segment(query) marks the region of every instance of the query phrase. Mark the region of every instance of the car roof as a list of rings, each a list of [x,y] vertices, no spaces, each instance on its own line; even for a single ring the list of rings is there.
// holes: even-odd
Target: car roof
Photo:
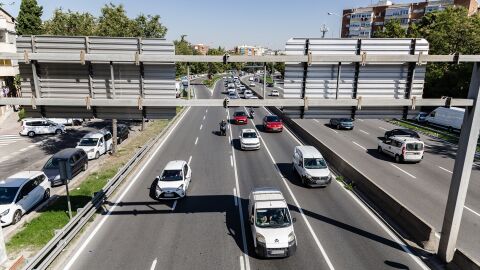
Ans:
[[[264,208],[283,207],[287,207],[287,205],[282,193],[279,189],[275,188],[266,187],[264,188],[257,188],[253,189],[251,193],[251,197],[257,206],[257,208]]]
[[[251,132],[255,133],[257,132],[253,129],[242,129],[241,131],[242,133]]]
[[[422,141],[416,138],[411,137],[397,136],[393,136],[390,138],[394,138],[396,140],[407,142],[419,142],[423,143]]]
[[[316,158],[321,157],[323,158],[322,154],[313,146],[308,146],[296,146],[296,150],[297,149],[302,152],[303,158]]]
[[[70,158],[72,155],[82,151],[84,150],[77,148],[67,148],[60,151],[53,155],[54,158]]]
[[[182,160],[172,160],[174,161],[169,161],[165,167],[164,170],[182,170],[186,162]]]
[[[96,132],[92,132],[90,133],[89,133],[83,136],[82,139],[87,138],[100,138],[104,136],[104,134]]]
[[[4,180],[0,180],[0,186],[5,187],[19,187],[21,186],[30,179],[37,176],[41,174],[43,174],[43,172],[39,171],[22,171],[10,176],[6,179]]]

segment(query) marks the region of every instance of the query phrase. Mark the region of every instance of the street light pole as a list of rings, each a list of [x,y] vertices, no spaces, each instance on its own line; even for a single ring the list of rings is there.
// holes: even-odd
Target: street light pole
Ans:
[[[339,38],[342,38],[343,20],[343,18],[347,15],[349,15],[349,13],[342,15],[340,15],[336,13],[331,12],[327,12],[327,15],[332,16],[332,15],[341,18],[341,21],[339,33]]]

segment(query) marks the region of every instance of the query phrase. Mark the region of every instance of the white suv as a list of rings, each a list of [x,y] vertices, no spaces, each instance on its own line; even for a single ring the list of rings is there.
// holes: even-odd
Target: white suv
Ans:
[[[65,125],[59,124],[52,121],[40,118],[29,118],[22,120],[22,130],[18,134],[25,136],[34,137],[35,135],[48,134],[60,134],[65,132]]]
[[[157,182],[155,194],[158,199],[176,199],[185,197],[187,193],[187,190],[191,181],[191,169],[186,161],[178,160],[170,161],[163,170],[161,175],[156,177]]]
[[[385,153],[393,157],[397,163],[406,162],[414,162],[418,163],[423,159],[424,149],[424,143],[416,138],[399,136],[393,136],[388,138],[382,137],[378,137],[378,153]]]
[[[274,188],[256,188],[250,193],[248,205],[252,236],[256,254],[260,257],[288,257],[295,253],[297,245],[293,224],[296,221],[295,218],[291,218],[290,211],[281,191]]]
[[[260,141],[259,136],[255,130],[253,129],[242,129],[239,136],[240,144],[242,150],[256,150],[260,149]]]
[[[42,171],[24,171],[13,175],[4,180],[0,180],[0,216],[1,226],[4,226],[17,223],[26,212],[30,210],[41,201],[50,198],[50,183],[47,176]]]

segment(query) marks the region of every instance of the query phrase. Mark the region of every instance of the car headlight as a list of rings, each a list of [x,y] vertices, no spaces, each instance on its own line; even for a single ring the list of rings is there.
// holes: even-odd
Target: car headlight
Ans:
[[[89,152],[87,153],[91,153],[95,151],[94,149],[91,149],[87,151]]]
[[[156,191],[160,193],[162,192],[162,190],[157,184],[156,189]]]
[[[177,189],[177,192],[179,190],[183,190],[184,186],[182,183]]]
[[[5,211],[0,214],[0,216],[4,216],[8,214],[10,209],[6,209]]]
[[[304,176],[308,179],[312,179],[312,176],[307,174]]]
[[[256,233],[256,241],[262,243],[266,243],[265,238],[264,236],[258,233]]]
[[[288,242],[293,242],[295,240],[295,236],[293,230],[288,236]]]

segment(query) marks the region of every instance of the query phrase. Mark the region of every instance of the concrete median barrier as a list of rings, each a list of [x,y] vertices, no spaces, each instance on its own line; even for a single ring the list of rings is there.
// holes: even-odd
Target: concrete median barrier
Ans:
[[[480,262],[478,262],[473,259],[460,250],[458,249],[457,249],[454,254],[453,260],[448,264],[446,268],[449,270],[480,270]]]

